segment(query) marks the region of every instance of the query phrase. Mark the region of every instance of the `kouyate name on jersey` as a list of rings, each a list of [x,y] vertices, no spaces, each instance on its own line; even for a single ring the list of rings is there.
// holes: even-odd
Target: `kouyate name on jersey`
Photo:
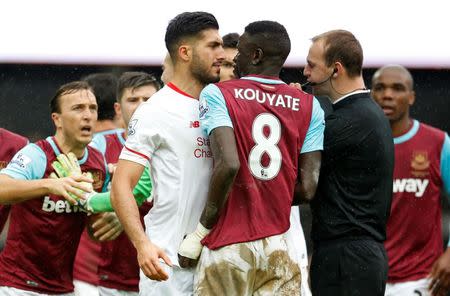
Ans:
[[[234,88],[234,96],[236,99],[249,100],[249,101],[254,100],[261,104],[268,104],[272,106],[286,108],[291,109],[294,111],[299,111],[300,107],[300,99],[284,94],[267,93],[256,89],[246,88]]]
[[[405,178],[401,179],[394,179],[393,186],[393,192],[396,193],[400,192],[415,193],[416,198],[417,197],[422,197],[429,183],[429,179],[409,178]]]

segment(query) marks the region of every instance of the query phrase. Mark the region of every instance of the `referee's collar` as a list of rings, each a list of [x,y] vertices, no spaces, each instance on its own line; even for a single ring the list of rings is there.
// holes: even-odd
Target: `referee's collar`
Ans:
[[[371,91],[367,89],[358,89],[360,90],[356,90],[344,95],[344,96],[341,97],[334,102],[333,101],[333,105],[353,95],[363,93],[368,93]]]

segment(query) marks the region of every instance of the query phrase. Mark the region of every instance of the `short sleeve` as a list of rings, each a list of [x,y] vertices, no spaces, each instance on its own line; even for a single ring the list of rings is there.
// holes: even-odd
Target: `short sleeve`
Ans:
[[[314,151],[323,150],[323,145],[325,125],[324,112],[320,105],[319,101],[314,97],[313,102],[313,107],[311,119],[309,127],[301,150],[301,154]]]
[[[441,152],[441,174],[443,182],[443,186],[446,193],[449,197],[450,199],[450,139],[448,135],[446,133],[443,146]]]
[[[29,144],[17,152],[5,169],[1,170],[0,173],[7,175],[15,179],[30,180],[41,179],[44,175],[47,164],[47,158],[45,154],[41,148],[35,144]]]
[[[158,112],[157,108],[151,108],[155,106],[144,103],[146,105],[140,105],[143,107],[136,110],[128,125],[128,134],[127,139],[120,155],[119,159],[127,160],[138,163],[146,167],[148,163],[154,152],[158,149],[161,144],[165,130],[164,123],[164,112]]]
[[[205,133],[209,135],[213,129],[224,126],[233,128],[232,122],[228,112],[223,94],[217,86],[213,84],[209,84],[208,86],[203,89],[201,93],[199,98],[200,118],[201,125]]]
[[[106,140],[104,135],[102,134],[96,134],[89,145],[94,148],[98,150],[104,155],[105,155],[106,149]]]

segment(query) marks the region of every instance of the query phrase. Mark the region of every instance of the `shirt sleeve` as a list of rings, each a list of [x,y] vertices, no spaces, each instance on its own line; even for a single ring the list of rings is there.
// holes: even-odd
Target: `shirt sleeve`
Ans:
[[[1,170],[0,174],[5,174],[15,179],[30,180],[41,179],[44,175],[47,164],[47,159],[45,154],[42,149],[35,144],[29,144],[17,152],[8,165],[5,169]]]
[[[165,130],[164,123],[164,112],[159,112],[150,105],[146,105],[136,110],[128,126],[128,136],[119,158],[120,159],[128,160],[142,165],[143,166],[147,166],[150,159],[154,152],[158,149],[162,142],[164,137],[163,136]]]
[[[315,97],[313,100],[313,107],[311,119],[309,127],[301,150],[301,154],[314,151],[323,150],[323,144],[325,125],[324,112],[320,105],[319,101]]]
[[[149,168],[150,167],[146,166],[138,182],[133,190],[133,195],[136,201],[138,206],[141,206],[144,202],[149,196],[152,190],[152,185],[149,173]],[[94,213],[106,212],[110,212],[114,211],[111,203],[110,196],[110,191],[96,194],[89,198],[88,203],[90,210]]]
[[[94,148],[98,150],[104,155],[105,155],[106,149],[106,140],[104,135],[100,134],[96,134],[89,145]]]
[[[443,182],[443,188],[449,199],[450,199],[450,139],[447,133],[445,136],[443,147],[441,153],[441,175]]]
[[[232,122],[227,109],[224,97],[220,90],[215,84],[210,84],[204,88],[200,94],[199,101],[200,122],[203,129],[206,134],[209,136],[213,129],[224,126],[233,128]]]

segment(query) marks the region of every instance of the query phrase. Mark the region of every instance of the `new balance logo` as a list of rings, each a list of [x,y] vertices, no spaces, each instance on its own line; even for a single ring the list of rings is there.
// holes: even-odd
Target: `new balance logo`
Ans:
[[[400,192],[401,194],[402,192],[415,193],[416,198],[417,197],[422,197],[429,183],[429,179],[420,179],[407,178],[403,179],[394,179],[393,186],[393,192],[396,193]]]
[[[67,213],[72,213],[81,212],[80,207],[71,205],[68,201],[64,200],[59,200],[55,201],[51,200],[49,196],[45,196],[42,206],[42,210],[46,212]]]
[[[199,128],[200,126],[200,122],[198,121],[190,121],[190,128]]]

